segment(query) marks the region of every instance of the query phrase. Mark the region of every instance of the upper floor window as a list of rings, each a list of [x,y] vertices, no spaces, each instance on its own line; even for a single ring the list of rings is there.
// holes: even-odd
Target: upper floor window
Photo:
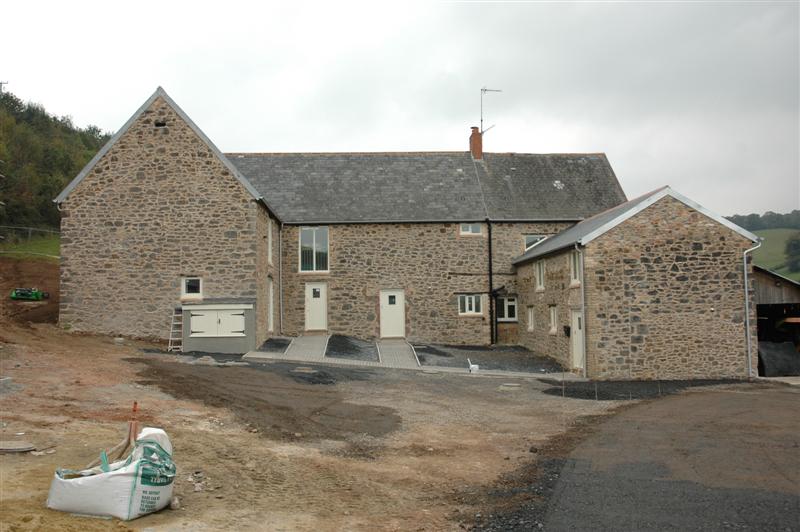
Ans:
[[[581,281],[580,260],[580,254],[576,251],[572,251],[570,257],[570,278],[572,286],[579,285]]]
[[[535,323],[535,311],[533,306],[527,306],[527,331],[534,331]]]
[[[482,231],[480,223],[460,223],[460,234],[465,235],[480,235]]]
[[[544,290],[545,286],[545,260],[541,260],[535,263],[535,282],[536,290]]]
[[[328,232],[328,227],[302,227],[300,230],[300,272],[328,272],[328,247],[329,243]]]
[[[524,235],[524,243],[525,251],[529,250],[536,245],[544,240],[547,237],[543,235]]]
[[[459,296],[459,314],[468,315],[482,315],[482,296],[479,294],[463,294]]]
[[[549,307],[550,319],[550,327],[549,334],[557,334],[558,319],[558,315],[557,306],[552,305]]]
[[[192,298],[201,299],[202,297],[202,278],[198,277],[184,277],[181,281],[181,298],[184,299],[194,299]]]
[[[498,297],[497,302],[497,320],[503,322],[518,322],[517,313],[517,301],[516,297]]]
[[[273,222],[272,218],[268,218],[267,233],[267,251],[268,263],[271,264],[273,263],[273,253],[272,246],[273,234],[272,236],[273,230]]]

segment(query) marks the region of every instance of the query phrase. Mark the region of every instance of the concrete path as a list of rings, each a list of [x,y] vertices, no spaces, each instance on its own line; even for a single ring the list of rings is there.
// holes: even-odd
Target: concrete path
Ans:
[[[304,335],[294,338],[285,353],[252,351],[242,357],[247,360],[270,360],[294,362],[399,369],[417,370],[432,373],[446,373],[470,375],[468,368],[433,366],[421,366],[411,345],[405,339],[384,339],[377,342],[380,361],[371,361],[328,357],[324,356],[329,336],[322,334],[320,335]],[[471,376],[493,377],[540,378],[562,379],[572,381],[585,379],[571,373],[540,373],[481,369]]]
[[[382,340],[377,343],[380,361],[373,361],[342,358],[324,357],[329,335],[303,335],[293,339],[285,353],[252,351],[244,355],[243,359],[252,360],[256,359],[291,361],[311,363],[371,367],[378,367],[400,369],[419,369],[419,365],[411,347],[405,340],[401,339]]]
[[[384,339],[377,342],[381,361],[384,367],[407,369],[419,369],[419,364],[410,344],[403,339]]]
[[[318,335],[304,335],[294,338],[284,354],[274,354],[280,356],[290,359],[302,361],[311,361],[322,360],[324,356],[329,336],[324,334]]]

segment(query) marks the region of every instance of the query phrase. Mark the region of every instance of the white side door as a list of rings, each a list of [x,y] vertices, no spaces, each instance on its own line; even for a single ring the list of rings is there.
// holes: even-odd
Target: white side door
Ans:
[[[221,310],[217,312],[218,318],[218,327],[217,336],[245,336],[245,312],[242,310]]]
[[[380,335],[382,338],[393,337],[405,337],[405,302],[403,290],[380,290]]]
[[[583,369],[585,360],[584,347],[584,333],[583,335],[584,321],[582,311],[573,311],[571,313],[571,328],[570,332],[571,338],[572,362],[573,368]]]
[[[306,283],[305,288],[305,330],[309,331],[322,330],[327,330],[327,283]]]

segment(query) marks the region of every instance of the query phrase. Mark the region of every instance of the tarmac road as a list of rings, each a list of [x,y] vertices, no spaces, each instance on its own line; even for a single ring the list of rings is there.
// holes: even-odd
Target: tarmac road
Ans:
[[[625,410],[599,426],[595,432],[573,450],[561,471],[542,523],[545,530],[614,530],[759,530],[800,531],[800,388],[768,385],[741,385],[719,389],[692,391],[650,402]]]

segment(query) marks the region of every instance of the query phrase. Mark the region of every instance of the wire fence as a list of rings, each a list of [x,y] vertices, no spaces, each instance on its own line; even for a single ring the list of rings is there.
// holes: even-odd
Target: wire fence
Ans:
[[[4,225],[0,225],[0,254],[7,255],[33,255],[54,258],[59,258],[59,240],[60,232],[54,229],[37,227]]]

